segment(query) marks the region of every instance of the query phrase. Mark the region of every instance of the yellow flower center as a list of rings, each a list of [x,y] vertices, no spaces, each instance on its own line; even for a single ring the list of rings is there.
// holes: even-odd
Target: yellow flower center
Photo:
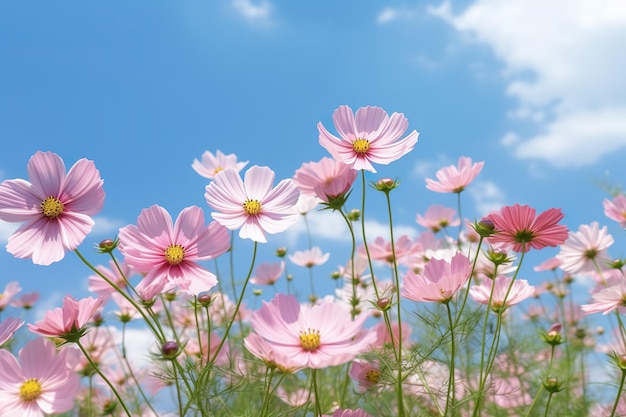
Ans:
[[[47,217],[52,219],[56,218],[63,213],[64,207],[63,203],[56,197],[52,196],[49,196],[41,202],[40,207],[42,214]]]
[[[299,337],[301,342],[301,347],[306,351],[314,351],[319,348],[320,344],[320,334],[318,330],[308,329],[308,332],[301,332]]]
[[[38,398],[42,392],[42,388],[41,385],[37,379],[31,378],[24,382],[20,387],[20,398],[24,401],[32,401]]]
[[[258,215],[261,211],[261,203],[257,200],[246,200],[243,204],[243,208],[247,215]]]
[[[184,259],[185,255],[185,249],[181,245],[175,244],[171,244],[173,245],[168,246],[165,252],[165,258],[167,262],[171,265],[177,265],[181,263]]]
[[[220,172],[224,170],[224,168],[222,167],[218,167],[214,169],[214,175],[216,175]]]
[[[374,384],[378,383],[380,375],[380,372],[372,369],[367,371],[365,376],[366,376],[367,381],[368,381]]]
[[[358,154],[365,154],[368,152],[370,145],[369,146],[369,141],[366,139],[357,139],[352,143],[353,147],[353,150]]]

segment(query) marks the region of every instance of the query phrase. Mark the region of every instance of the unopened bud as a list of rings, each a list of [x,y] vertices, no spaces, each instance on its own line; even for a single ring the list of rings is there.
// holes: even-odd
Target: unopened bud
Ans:
[[[210,292],[206,291],[204,291],[199,293],[197,297],[197,301],[204,307],[206,307],[210,305],[212,300],[212,296]]]
[[[162,345],[161,352],[165,358],[169,359],[173,359],[174,358],[178,355],[179,349],[179,348],[178,344],[174,341],[167,341]]]

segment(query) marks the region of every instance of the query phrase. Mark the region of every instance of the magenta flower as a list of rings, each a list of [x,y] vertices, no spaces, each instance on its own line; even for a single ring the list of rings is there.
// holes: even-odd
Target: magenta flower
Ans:
[[[351,360],[358,354],[365,351],[375,335],[369,332],[364,331],[362,326],[367,317],[366,315],[357,316],[353,322],[349,310],[335,303],[327,301],[314,305],[300,305],[294,296],[278,294],[269,303],[265,301],[260,309],[252,314],[250,321],[253,331],[267,341],[276,355],[283,355],[290,358],[292,367],[316,369],[343,364]]]
[[[356,170],[365,170],[376,172],[371,163],[376,163],[386,165],[398,159],[412,150],[418,140],[418,132],[414,131],[404,138],[400,139],[408,127],[408,120],[400,113],[393,113],[390,118],[382,108],[369,106],[360,108],[353,114],[352,109],[344,105],[336,109],[333,114],[333,122],[341,138],[336,137],[328,132],[321,123],[318,122],[319,142],[336,160],[341,161]]]
[[[499,213],[492,213],[487,217],[495,226],[495,233],[488,238],[491,243],[503,243],[512,246],[512,250],[516,252],[528,252],[530,248],[541,249],[547,246],[555,247],[565,242],[568,236],[568,230],[566,226],[557,224],[564,216],[560,209],[552,208],[547,210],[536,216],[536,210],[528,206],[522,206],[517,204],[503,207]]]
[[[205,198],[209,206],[218,212],[212,213],[212,217],[222,225],[231,230],[240,229],[239,236],[244,239],[248,238],[254,241],[266,243],[266,233],[273,234],[282,232],[295,223],[299,215],[293,210],[301,193],[291,179],[281,180],[277,186],[272,188],[275,177],[274,173],[269,167],[254,166],[246,171],[244,182],[235,169],[227,169],[219,173],[211,183],[206,186]]]
[[[48,265],[62,259],[66,251],[74,250],[81,244],[94,225],[92,217],[103,208],[105,194],[102,188],[103,181],[93,162],[85,159],[79,160],[67,173],[62,159],[54,153],[38,151],[28,162],[27,170],[31,182],[21,179],[6,180],[0,184],[0,219],[9,222],[25,222],[8,238],[7,251],[18,258],[31,258],[34,264]]]
[[[296,172],[293,179],[296,184],[302,193],[315,195],[325,202],[329,202],[329,199],[333,199],[345,195],[349,191],[357,176],[357,172],[347,165],[342,162],[332,158],[324,157],[318,162],[312,162],[304,163]]]
[[[230,246],[230,237],[228,231],[217,222],[213,222],[206,227],[203,210],[195,205],[182,210],[174,225],[170,215],[164,208],[155,205],[142,211],[137,220],[137,226],[130,225],[120,229],[119,238],[119,249],[125,255],[125,260],[135,271],[146,274],[137,287],[138,292],[149,292],[141,297],[153,296],[177,287],[193,296],[210,289],[218,283],[215,275],[197,264],[197,261],[214,259],[228,250]]]
[[[291,262],[297,265],[309,268],[326,263],[329,258],[330,253],[322,253],[322,251],[319,247],[315,246],[308,250],[298,251],[294,252],[294,254],[288,256]]]
[[[410,300],[432,302],[446,303],[450,301],[456,292],[468,281],[471,271],[471,265],[467,257],[458,251],[449,262],[444,259],[432,258],[425,266],[422,274],[417,274],[411,270],[408,270],[403,277],[403,296]]]
[[[72,362],[68,356],[73,354],[72,349],[62,349],[58,354],[54,343],[41,337],[27,343],[25,347],[19,352],[19,361],[8,351],[0,349],[0,403],[3,409],[0,413],[4,416],[19,416],[38,417],[70,411],[74,406],[74,402],[80,388],[79,377],[68,367],[68,363]]]
[[[44,320],[38,322],[34,324],[28,324],[30,331],[49,337],[57,337],[72,341],[80,338],[84,334],[87,324],[101,307],[103,303],[103,299],[90,297],[79,300],[74,299],[71,295],[67,295],[64,299],[62,307],[46,312]]]
[[[195,158],[192,164],[192,168],[200,175],[209,179],[214,179],[217,174],[223,170],[228,168],[232,168],[239,172],[248,164],[248,161],[238,162],[236,154],[230,154],[226,155],[219,150],[217,150],[215,155],[208,151],[206,151],[202,154],[201,161]]]
[[[250,280],[251,283],[259,285],[273,285],[280,277],[283,273],[285,269],[285,262],[281,260],[280,262],[272,263],[262,263],[256,267],[255,274]]]
[[[606,225],[600,229],[598,222],[593,222],[588,225],[580,225],[577,232],[569,232],[569,238],[560,246],[560,251],[556,256],[562,263],[560,267],[562,270],[571,274],[587,273],[607,269],[607,263],[611,261],[607,253],[608,248],[614,243],[613,237],[609,234]]]
[[[515,280],[511,287],[512,278],[502,275],[496,277],[492,295],[491,296],[491,309],[496,312],[515,304],[517,304],[534,295],[535,293],[535,287],[529,285],[527,280]],[[489,301],[492,290],[492,280],[485,280],[479,285],[472,286],[469,291],[469,294],[476,302],[487,305]]]
[[[479,162],[472,164],[471,158],[467,157],[460,157],[458,161],[458,167],[453,165],[442,168],[436,172],[437,181],[426,178],[426,188],[432,191],[442,193],[460,193],[473,181],[483,168],[484,162]]]
[[[8,340],[12,338],[13,334],[24,324],[23,320],[12,317],[9,317],[0,323],[0,346],[7,342]]]
[[[456,215],[456,209],[445,207],[441,205],[431,205],[423,216],[417,213],[416,217],[416,221],[419,225],[428,229],[436,233],[449,226],[456,226],[460,225],[460,219],[455,217]]]
[[[620,226],[626,228],[626,196],[622,195],[618,195],[611,200],[607,199],[603,201],[604,212],[607,217],[619,223]]]
[[[590,304],[582,305],[581,308],[586,314],[591,314],[601,312],[606,315],[616,309],[622,314],[626,309],[625,305],[626,303],[626,280],[622,279],[618,284],[603,289],[591,295],[594,301],[594,302]]]

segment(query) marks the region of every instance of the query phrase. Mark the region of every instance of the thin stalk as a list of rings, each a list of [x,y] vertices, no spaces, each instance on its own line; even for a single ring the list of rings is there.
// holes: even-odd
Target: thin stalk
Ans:
[[[448,411],[450,407],[454,407],[455,399],[455,360],[456,352],[454,330],[454,325],[451,312],[450,303],[446,302],[445,304],[447,309],[448,317],[450,328],[451,346],[450,357],[450,369],[448,382],[448,386],[444,416],[448,416]]]
[[[620,400],[626,377],[626,370],[622,370],[622,373],[619,386],[614,404],[613,405],[610,417],[614,417]]]

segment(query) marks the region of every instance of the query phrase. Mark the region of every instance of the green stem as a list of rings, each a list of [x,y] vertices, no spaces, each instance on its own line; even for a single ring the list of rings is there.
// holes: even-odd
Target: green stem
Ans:
[[[451,346],[450,357],[450,367],[448,383],[448,388],[445,407],[444,416],[448,416],[448,411],[450,407],[454,407],[455,399],[455,360],[456,352],[454,331],[454,327],[451,310],[449,302],[445,303],[447,309],[448,317],[450,328]]]
[[[614,404],[612,408],[611,414],[610,417],[614,417],[620,400],[626,377],[626,370],[622,370],[622,373],[618,390]]]
[[[547,401],[545,410],[544,417],[548,417],[548,413],[550,404],[554,393],[552,392],[549,393],[548,401]]]

